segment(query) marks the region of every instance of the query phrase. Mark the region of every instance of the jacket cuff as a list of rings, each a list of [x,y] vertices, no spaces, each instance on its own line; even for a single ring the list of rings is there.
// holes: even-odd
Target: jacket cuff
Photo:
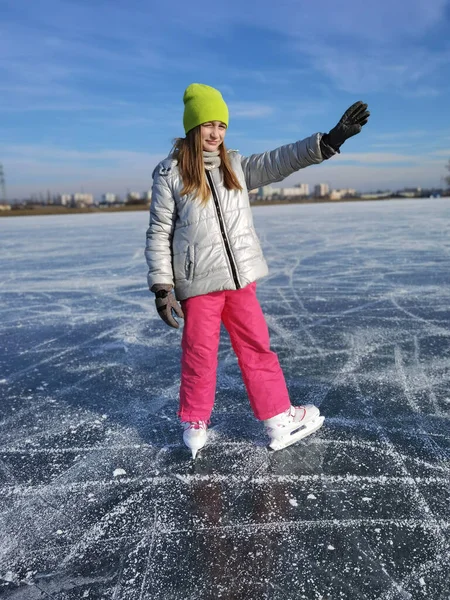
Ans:
[[[169,292],[171,291],[173,286],[169,284],[154,284],[150,289],[151,292],[156,293],[163,290]]]
[[[320,141],[320,149],[324,160],[328,159],[335,155],[336,153],[340,153],[340,149],[334,147],[329,144],[329,138],[328,134],[323,134]]]

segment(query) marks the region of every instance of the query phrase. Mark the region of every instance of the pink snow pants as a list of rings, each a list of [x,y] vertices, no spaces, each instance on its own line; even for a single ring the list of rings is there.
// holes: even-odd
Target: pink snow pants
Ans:
[[[289,409],[290,401],[284,377],[276,354],[270,350],[269,332],[262,310],[256,296],[256,283],[252,283],[244,288],[237,290],[215,292],[190,298],[181,302],[185,318],[182,340],[182,353],[180,399],[180,408],[178,414],[182,422],[191,421],[209,421],[215,398],[220,328],[222,321],[230,336],[232,346],[236,354],[253,412],[257,419],[265,420]]]

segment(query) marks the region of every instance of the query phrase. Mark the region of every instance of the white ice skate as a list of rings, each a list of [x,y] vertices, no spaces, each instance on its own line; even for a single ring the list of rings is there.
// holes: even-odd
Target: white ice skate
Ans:
[[[193,459],[195,459],[198,451],[200,449],[205,445],[207,438],[207,423],[204,421],[200,421],[196,422],[186,422],[182,423],[184,431],[183,436],[183,440],[186,446],[191,450]]]
[[[321,416],[318,408],[313,405],[306,405],[296,407],[292,406],[282,413],[264,421],[267,433],[270,438],[269,447],[274,450],[280,450],[310,435],[319,429],[323,424],[325,417]]]

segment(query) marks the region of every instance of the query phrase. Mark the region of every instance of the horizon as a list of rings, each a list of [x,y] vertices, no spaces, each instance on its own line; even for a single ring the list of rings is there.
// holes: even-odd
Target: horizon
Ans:
[[[0,39],[2,76],[0,106],[4,115],[0,155],[5,174],[8,201],[38,194],[74,193],[83,189],[97,197],[108,191],[124,196],[128,190],[150,190],[153,167],[170,152],[172,139],[182,134],[183,90],[194,81],[218,87],[230,108],[230,124],[225,143],[245,155],[262,152],[332,128],[352,102],[361,99],[369,105],[371,117],[361,133],[343,144],[341,154],[312,169],[300,170],[276,186],[289,187],[301,183],[327,183],[333,189],[354,188],[363,193],[381,189],[399,190],[407,187],[444,188],[450,152],[450,83],[450,0],[373,2],[362,5],[352,0],[338,6],[330,0],[303,9],[293,0],[274,6],[270,2],[239,4],[234,0],[212,11],[203,0],[186,5],[175,0],[168,15],[165,6],[147,6],[139,0],[111,4],[101,0],[94,5],[84,0],[43,0],[37,5],[19,1],[4,0]]]

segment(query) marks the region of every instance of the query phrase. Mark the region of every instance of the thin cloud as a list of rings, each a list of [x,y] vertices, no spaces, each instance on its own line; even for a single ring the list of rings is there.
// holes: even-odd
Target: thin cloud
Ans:
[[[376,152],[370,153],[371,152],[351,153],[347,152],[335,158],[338,162],[346,162],[350,161],[355,163],[366,164],[388,164],[392,165],[397,164],[422,164],[435,161],[433,155],[438,153],[422,154],[418,155]]]
[[[435,87],[423,85],[415,89],[409,90],[411,89],[404,89],[403,93],[406,97],[417,98],[434,98],[438,96],[442,95],[443,91]]]
[[[50,190],[54,193],[75,192],[82,188],[86,191],[98,195],[106,191],[122,192],[127,189],[149,189],[152,184],[152,172],[157,163],[166,156],[159,154],[107,149],[82,151],[43,145],[12,145],[0,147],[8,185],[8,194],[10,198],[19,197],[36,192]]]
[[[426,137],[430,135],[430,130],[408,130],[406,131],[402,131],[392,132],[380,134],[373,134],[373,137],[380,140],[390,140],[410,138],[419,138]]]
[[[109,149],[93,150],[76,150],[63,148],[54,146],[38,145],[6,145],[0,147],[2,156],[7,156],[16,161],[21,160],[32,159],[38,162],[44,160],[73,163],[75,161],[83,162],[102,161],[108,161],[122,163],[129,163],[147,161],[151,160],[152,155],[148,153],[125,150],[113,150]]]
[[[283,182],[283,186],[291,186],[301,182],[313,185],[319,183],[328,183],[331,188],[354,188],[360,191],[374,191],[380,189],[390,189],[394,191],[408,187],[436,187],[445,187],[443,177],[446,173],[445,168],[445,162],[430,164],[418,164],[401,166],[377,165],[370,166],[354,164],[350,165],[341,164],[332,160],[315,168],[300,171],[289,177]]]
[[[412,39],[427,32],[442,21],[448,4],[446,0],[398,0],[391,2],[348,0],[343,3],[337,3],[333,0],[323,0],[319,3],[308,4],[307,10],[299,5],[298,0],[284,0],[281,4],[267,0],[242,2],[238,0],[230,0],[225,4],[217,4],[214,11],[210,11],[210,2],[206,0],[197,0],[193,3],[186,3],[181,0],[174,0],[173,8],[178,14],[183,25],[197,28],[197,32],[203,32],[206,36],[210,31],[209,26],[219,23],[223,26],[244,25],[260,28],[264,31],[275,31],[283,35],[306,38],[310,41],[315,40],[316,47],[326,38],[342,36],[346,38],[358,36],[362,41],[390,42],[394,36]]]
[[[449,149],[445,149],[432,152],[431,154],[438,156],[445,156],[450,158],[450,147]]]
[[[125,106],[123,103],[115,102],[106,103],[106,101],[102,103],[93,103],[93,102],[71,99],[57,101],[49,99],[46,101],[30,101],[24,106],[21,101],[15,104],[0,104],[0,109],[2,112],[19,113],[44,112],[65,112],[84,113],[88,111],[97,112],[105,112],[113,110],[115,108],[122,108]]]
[[[226,71],[227,76],[235,80],[244,80],[246,83],[251,82],[261,85],[274,86],[292,86],[292,82],[309,74],[309,69],[305,68],[295,68],[284,66],[283,68],[273,69],[250,69],[229,67]]]
[[[323,43],[313,49],[308,45],[302,43],[297,47],[304,53],[309,54],[313,68],[330,79],[338,89],[351,93],[384,91],[387,87],[394,92],[402,92],[413,93],[424,89],[423,83],[436,78],[441,68],[450,66],[450,53],[427,50],[411,46],[402,48],[387,46],[383,48],[367,46],[355,45],[358,50],[341,48]]]
[[[370,147],[375,148],[401,148],[410,147],[410,142],[402,142],[404,143],[398,142],[399,143],[393,142],[386,142],[382,143],[370,144]]]
[[[230,113],[237,118],[247,118],[256,119],[264,117],[271,115],[274,111],[273,107],[267,105],[249,102],[233,102],[229,104]]]

